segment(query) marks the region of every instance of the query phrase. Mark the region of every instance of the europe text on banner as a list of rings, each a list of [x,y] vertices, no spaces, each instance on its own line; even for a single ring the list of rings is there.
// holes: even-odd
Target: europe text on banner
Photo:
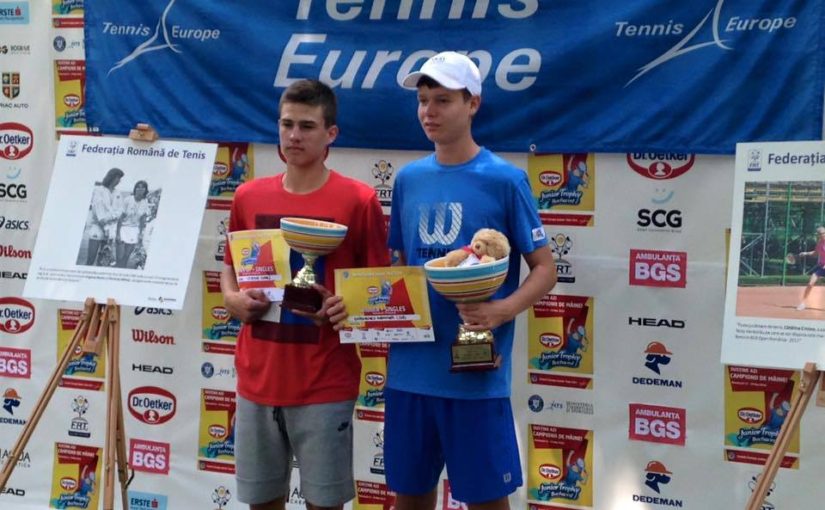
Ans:
[[[784,370],[737,366],[728,366],[726,371],[725,392],[725,457],[727,461],[754,464],[764,464],[778,437],[781,428],[789,412],[793,393],[799,382],[799,372]],[[781,462],[783,468],[799,468],[799,459],[800,433],[798,427],[792,434],[786,453]]]
[[[822,339],[825,334],[825,290],[822,286],[822,277],[825,273],[825,168],[825,141],[805,142],[745,143],[737,145],[729,259],[726,287],[721,359],[724,364],[756,366],[801,370],[808,361],[825,368],[825,352],[822,348]]]
[[[160,0],[133,2],[99,0],[85,4],[88,113],[90,124],[107,133],[127,133],[136,119],[148,122],[167,137],[275,143],[278,98],[286,86],[300,78],[317,78],[333,86],[340,100],[338,144],[350,147],[424,149],[432,147],[415,121],[416,94],[401,88],[402,79],[439,50],[463,51],[478,63],[482,77],[484,101],[475,124],[477,139],[492,150],[550,153],[663,151],[732,153],[738,141],[815,139],[821,135],[823,86],[823,0],[698,0],[694,2],[658,2],[654,0],[551,2],[455,2],[291,2]]]
[[[571,226],[594,226],[596,179],[594,154],[549,154],[547,155],[529,155],[528,160],[528,170],[531,187],[539,212],[543,224]]]
[[[289,263],[289,248],[284,239],[280,229],[261,229],[229,232],[228,237],[236,278],[240,289],[250,289],[255,288],[263,290],[271,301],[282,301],[284,287],[289,281],[290,270]]]
[[[91,352],[82,352],[81,346],[71,354],[68,364],[60,381],[60,386],[69,388],[91,390],[101,390],[104,384],[105,370],[105,357]],[[82,311],[74,309],[58,309],[57,332],[57,350],[58,358],[64,353],[69,344],[80,321]]]
[[[198,441],[198,470],[226,473],[234,473],[234,444],[236,401],[234,392],[214,389],[201,389],[201,402],[200,423]]]
[[[434,340],[427,288],[427,284],[422,267],[396,266],[384,268],[335,269],[335,284],[337,293],[343,297],[343,303],[350,314],[339,333],[340,342],[346,343],[430,342]]]
[[[534,384],[585,389],[593,389],[593,359],[594,346],[593,333],[594,329],[593,298],[589,297],[548,294],[533,306],[528,316],[528,364],[529,382]]]
[[[592,471],[593,461],[593,431],[532,424],[529,426],[528,473],[528,501],[536,510],[561,508],[553,504],[574,505],[580,509],[592,508],[594,480]]]

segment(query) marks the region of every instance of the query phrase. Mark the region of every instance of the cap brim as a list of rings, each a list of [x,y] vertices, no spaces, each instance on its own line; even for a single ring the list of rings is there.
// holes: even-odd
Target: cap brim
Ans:
[[[462,90],[466,88],[463,84],[458,83],[452,79],[441,75],[439,73],[431,72],[426,73],[421,71],[416,71],[406,76],[402,82],[402,87],[413,90],[417,89],[417,86],[420,79],[425,76],[435,81],[444,88],[451,90]]]

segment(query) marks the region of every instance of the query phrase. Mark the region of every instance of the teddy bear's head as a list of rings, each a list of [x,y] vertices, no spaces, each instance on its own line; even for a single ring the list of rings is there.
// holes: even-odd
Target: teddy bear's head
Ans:
[[[483,228],[476,232],[471,241],[470,247],[479,258],[486,255],[498,260],[509,256],[510,250],[510,246],[507,238],[500,232],[493,229]]]

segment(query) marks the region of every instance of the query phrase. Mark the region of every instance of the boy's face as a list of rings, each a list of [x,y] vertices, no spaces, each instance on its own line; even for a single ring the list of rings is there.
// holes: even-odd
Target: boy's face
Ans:
[[[338,132],[337,126],[324,126],[322,106],[312,106],[304,104],[287,102],[282,104],[280,113],[279,128],[280,146],[288,165],[299,167],[307,167],[324,161],[327,147],[335,140]]]
[[[472,117],[478,109],[481,97],[475,96],[466,101],[463,91],[447,89],[443,87],[430,88],[422,85],[418,89],[418,117],[425,134],[429,140],[437,144],[447,144],[467,135],[470,131]]]

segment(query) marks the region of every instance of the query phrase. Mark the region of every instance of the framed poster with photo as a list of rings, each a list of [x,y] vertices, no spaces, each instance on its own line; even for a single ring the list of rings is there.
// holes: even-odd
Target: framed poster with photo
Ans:
[[[24,293],[27,297],[81,302],[90,296],[100,303],[110,298],[123,305],[178,309],[182,307],[200,228],[216,151],[216,144],[162,141],[148,143],[125,138],[77,136],[61,137]]]

